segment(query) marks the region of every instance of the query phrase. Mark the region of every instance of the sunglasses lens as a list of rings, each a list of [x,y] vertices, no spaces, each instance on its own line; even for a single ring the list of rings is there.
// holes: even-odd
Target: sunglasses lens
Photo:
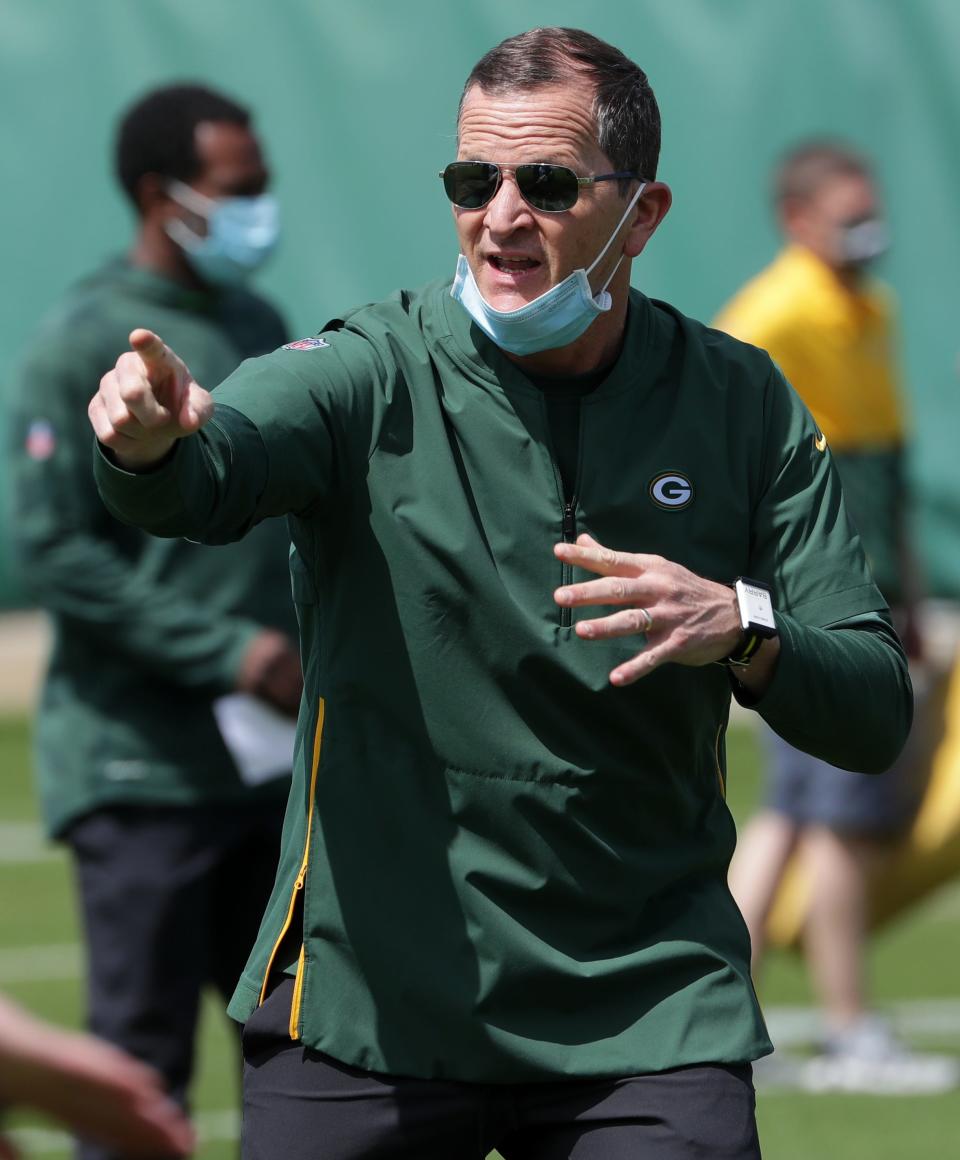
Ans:
[[[443,175],[443,184],[447,196],[454,205],[464,209],[477,209],[489,202],[497,190],[499,174],[497,167],[489,163],[464,161],[450,163],[445,169]]]
[[[517,167],[515,174],[519,191],[528,203],[536,209],[547,212],[560,212],[568,210],[576,203],[579,193],[579,184],[576,174],[570,169],[563,166],[547,164],[525,164]]]

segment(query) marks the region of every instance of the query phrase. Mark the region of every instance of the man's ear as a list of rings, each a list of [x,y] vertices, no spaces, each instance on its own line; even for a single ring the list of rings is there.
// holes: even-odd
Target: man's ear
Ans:
[[[173,203],[166,189],[166,180],[161,175],[154,173],[146,173],[138,180],[136,188],[136,199],[137,207],[141,217],[145,218],[153,216],[160,212],[167,216]]]
[[[797,239],[803,235],[807,214],[807,203],[802,198],[792,197],[785,197],[777,207],[777,215],[779,224],[783,233],[790,239]]]
[[[668,212],[672,203],[672,193],[666,182],[648,182],[634,210],[635,216],[627,235],[624,251],[626,257],[631,258],[639,255]]]

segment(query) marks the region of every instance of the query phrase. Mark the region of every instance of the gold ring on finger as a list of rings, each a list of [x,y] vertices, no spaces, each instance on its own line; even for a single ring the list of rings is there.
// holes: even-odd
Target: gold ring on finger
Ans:
[[[651,614],[647,609],[641,607],[638,610],[643,619],[643,628],[642,630],[644,634],[649,634],[652,630],[654,622]]]

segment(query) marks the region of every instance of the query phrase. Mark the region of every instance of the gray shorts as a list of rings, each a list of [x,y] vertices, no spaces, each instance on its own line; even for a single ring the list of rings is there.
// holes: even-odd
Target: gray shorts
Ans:
[[[818,824],[855,836],[891,839],[901,834],[910,826],[918,808],[923,786],[911,761],[909,747],[904,758],[883,774],[864,774],[841,769],[794,748],[770,730],[764,730],[769,763],[767,807],[801,825]]]

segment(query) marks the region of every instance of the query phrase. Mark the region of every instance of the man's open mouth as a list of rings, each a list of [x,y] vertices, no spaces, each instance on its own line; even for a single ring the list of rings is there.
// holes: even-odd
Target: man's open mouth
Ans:
[[[491,255],[486,260],[500,272],[515,273],[534,269],[540,266],[540,262],[529,258],[510,258]]]

